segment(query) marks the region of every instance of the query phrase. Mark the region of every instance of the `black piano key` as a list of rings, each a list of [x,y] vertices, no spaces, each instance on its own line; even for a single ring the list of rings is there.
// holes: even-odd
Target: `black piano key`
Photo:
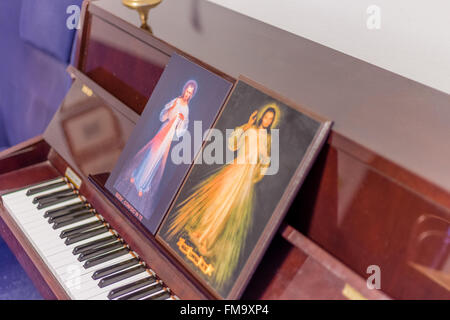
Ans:
[[[63,186],[67,184],[66,181],[62,181],[54,183],[39,187],[29,189],[26,193],[27,196],[31,196],[51,189]]]
[[[135,258],[134,258],[124,261],[118,263],[98,270],[94,272],[93,276],[92,274],[92,279],[97,280],[104,277],[108,276],[112,274],[130,267],[139,264],[139,259]]]
[[[39,204],[45,204],[49,202],[52,202],[56,200],[70,196],[73,194],[79,195],[77,194],[79,194],[78,190],[70,189],[68,192],[62,193],[58,195],[54,195],[54,196],[42,199],[37,202]]]
[[[52,199],[51,201],[42,203],[40,202],[37,207],[39,209],[43,209],[57,204],[63,202],[76,198],[78,195],[77,193],[73,193],[73,194],[66,196]]]
[[[90,205],[85,203],[86,202],[79,202],[81,203],[77,203],[65,206],[55,209],[46,211],[44,214],[44,218],[55,217],[57,217],[68,213],[72,213],[81,210],[86,209],[90,209]]]
[[[166,300],[171,297],[171,295],[169,291],[163,290],[165,291],[160,292],[149,297],[142,300]]]
[[[70,213],[55,217],[49,217],[48,219],[48,223],[50,224],[70,220],[78,216],[83,214],[90,213],[95,214],[94,210],[90,209],[85,209]]]
[[[137,280],[137,281],[114,289],[110,291],[108,295],[108,299],[112,300],[121,296],[142,288],[153,284],[157,281],[155,277],[154,276],[150,276],[148,277],[143,279]]]
[[[83,261],[96,257],[114,250],[120,248],[124,246],[123,242],[119,241],[115,242],[107,245],[95,248],[80,254],[78,257],[78,261],[82,262]]]
[[[103,245],[117,240],[117,237],[113,235],[102,238],[86,243],[87,244],[77,246],[74,248],[72,253],[75,255],[82,253],[93,248],[95,248]]]
[[[93,258],[86,261],[83,266],[86,269],[90,268],[97,265],[111,260],[126,254],[130,251],[128,248],[123,248],[98,257]]]
[[[140,266],[133,267],[106,277],[100,280],[98,284],[99,287],[102,288],[113,284],[141,273],[145,272],[146,268],[146,267],[142,265],[138,265]]]
[[[109,228],[105,226],[102,227],[94,229],[71,236],[66,238],[65,242],[63,242],[67,245],[70,245],[93,237],[100,234],[107,232]]]
[[[33,199],[32,203],[37,204],[35,203],[48,201],[51,199],[71,194],[73,191],[73,189],[72,188],[68,188],[63,190],[62,190],[51,193],[43,194],[45,195],[38,196]]]
[[[137,300],[143,298],[148,297],[157,293],[164,289],[163,285],[159,283],[154,283],[156,284],[144,288],[127,295],[118,298],[118,300]]]
[[[88,213],[84,213],[77,215],[76,215],[69,219],[60,219],[64,217],[62,217],[53,223],[53,229],[58,229],[72,224],[78,222],[88,219],[94,216],[95,215],[94,212],[86,212]]]
[[[100,220],[88,223],[74,227],[61,231],[60,236],[61,239],[76,235],[99,226],[103,225],[105,223],[101,220]]]

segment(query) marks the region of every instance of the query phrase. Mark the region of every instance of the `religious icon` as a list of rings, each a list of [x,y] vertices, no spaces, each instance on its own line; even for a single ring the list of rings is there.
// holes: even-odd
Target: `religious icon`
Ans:
[[[219,286],[229,279],[236,266],[249,229],[253,219],[254,185],[263,179],[270,162],[270,144],[271,130],[275,128],[274,124],[280,116],[280,111],[276,104],[272,103],[267,105],[251,114],[247,122],[234,130],[228,140],[228,148],[233,151],[237,151],[237,156],[232,162],[225,165],[216,172],[197,185],[191,195],[181,203],[174,220],[170,225],[169,232],[171,238],[183,229],[187,232],[191,242],[195,244],[200,254],[214,261],[220,259],[221,263],[217,265],[214,280]]]
[[[148,192],[150,188],[152,189],[158,187],[167,159],[174,136],[180,139],[187,129],[188,124],[189,104],[190,99],[194,96],[198,86],[194,80],[190,80],[185,85],[181,96],[174,99],[165,106],[160,115],[160,121],[163,123],[158,132],[148,144],[141,149],[137,155],[143,155],[145,156],[133,172],[129,182],[134,184],[138,193],[139,197],[142,197],[144,192]]]
[[[185,163],[175,163],[172,158],[174,147],[185,139],[189,139],[194,130],[194,123],[199,122],[205,130],[210,128],[220,109],[231,87],[230,82],[176,54],[170,60],[151,97],[113,172],[105,185],[127,209],[145,225],[151,232],[155,232],[189,169],[192,159],[188,159]],[[196,154],[201,149],[201,145],[192,147],[192,155]]]
[[[153,197],[157,194],[151,191],[158,189],[163,175],[170,149],[173,141],[180,139],[187,130],[189,122],[189,102],[195,95],[198,89],[198,83],[194,80],[189,80],[184,86],[181,95],[175,98],[165,105],[160,114],[159,119],[162,124],[155,136],[143,147],[139,151],[130,163],[128,170],[124,170],[123,174],[129,174],[131,168],[131,174],[128,178],[129,182],[136,188],[130,193],[135,193],[140,197],[146,196],[146,201],[150,209],[142,213],[144,217],[148,219],[151,213]],[[118,191],[127,179],[121,175],[121,179],[118,179],[114,185]]]
[[[300,108],[287,103],[281,98],[247,79],[241,78],[233,90],[213,129],[225,135],[224,143],[218,142],[218,137],[207,141],[201,154],[204,160],[208,157],[207,152],[213,144],[221,145],[213,152],[219,154],[231,153],[233,156],[227,162],[211,164],[207,161],[201,162],[195,161],[193,167],[162,224],[156,237],[219,298],[238,298],[249,279],[249,270],[253,270],[277,228],[293,196],[303,180],[306,172],[324,141],[331,123]]]

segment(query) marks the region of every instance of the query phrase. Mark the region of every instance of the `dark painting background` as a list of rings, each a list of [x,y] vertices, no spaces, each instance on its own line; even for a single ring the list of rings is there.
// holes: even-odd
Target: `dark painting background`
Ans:
[[[220,290],[218,291],[223,297],[227,296],[240,272],[244,266],[250,254],[253,250],[275,208],[280,200],[294,173],[305,155],[306,151],[320,127],[320,123],[245,83],[240,81],[236,86],[215,127],[223,132],[227,129],[233,129],[246,123],[252,112],[271,102],[276,102],[282,114],[278,123],[280,148],[279,163],[279,170],[277,174],[265,177],[255,185],[255,201],[253,215],[253,225],[248,234],[245,246],[232,280]],[[179,254],[176,237],[168,241],[165,236],[171,221],[175,215],[177,206],[191,194],[195,186],[224,165],[217,165],[195,164],[178,196],[173,207],[161,227],[159,235]],[[184,259],[194,272],[198,271],[189,260]],[[208,278],[199,272],[200,276],[208,282]],[[224,155],[227,144],[224,140]]]
[[[225,100],[231,88],[232,84],[228,81],[203,68],[179,55],[174,54],[167,65],[145,108],[118,161],[106,184],[107,189],[114,194],[118,191],[113,187],[120,173],[142,147],[151,140],[161,127],[162,123],[159,119],[160,112],[168,102],[182,94],[183,87],[187,81],[192,79],[198,82],[198,88],[195,96],[189,102],[189,124],[188,129],[194,141],[193,131],[194,121],[202,121],[203,130],[210,128]],[[190,165],[186,164],[176,165],[170,160],[170,152],[159,188],[155,197],[156,201],[153,212],[148,220],[144,218],[142,222],[151,233],[155,233],[162,219],[187,173]],[[125,199],[136,208],[138,199]],[[193,156],[200,150],[195,150],[192,144],[191,155]],[[181,141],[172,142],[171,149]]]

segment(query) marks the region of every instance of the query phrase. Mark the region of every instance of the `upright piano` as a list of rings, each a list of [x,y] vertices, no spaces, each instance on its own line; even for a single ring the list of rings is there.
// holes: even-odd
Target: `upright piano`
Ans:
[[[78,33],[76,63],[67,70],[73,79],[73,85],[44,134],[22,143],[0,153],[0,233],[43,296],[49,299],[211,299],[212,295],[204,288],[131,216],[124,213],[104,185],[172,53],[179,53],[233,80],[242,74],[335,121],[332,133],[243,295],[246,299],[449,299],[450,175],[447,164],[450,157],[448,121],[450,117],[450,96],[302,38],[203,0],[165,0],[148,14],[148,22],[142,24],[139,13],[125,6],[122,0],[84,1],[81,28]],[[379,273],[379,288],[368,285],[373,272]]]

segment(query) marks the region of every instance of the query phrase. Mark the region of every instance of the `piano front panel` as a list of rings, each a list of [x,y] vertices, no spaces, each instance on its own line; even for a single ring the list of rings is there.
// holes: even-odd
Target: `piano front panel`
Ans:
[[[416,188],[423,188],[428,184],[417,177],[415,184],[410,173],[407,181],[395,180],[383,170],[387,167],[374,162],[377,156],[372,156],[363,161],[357,155],[351,154],[338,146],[327,146],[322,152],[289,214],[288,221],[325,249],[354,270],[362,277],[368,277],[367,268],[371,265],[378,265],[381,270],[381,289],[394,298],[403,299],[413,299],[450,298],[450,247],[448,241],[450,233],[450,211],[438,202],[439,196],[433,197],[433,187],[428,188],[428,194],[417,192]]]
[[[32,139],[35,142],[27,143],[28,147],[25,153],[20,144],[7,150],[0,152],[0,157],[2,160],[2,164],[0,167],[0,175],[13,171],[17,169],[35,164],[40,162],[45,161],[50,147],[49,147],[47,143],[43,142],[40,137]],[[0,180],[0,184],[1,182],[7,183],[9,181],[5,180]]]
[[[369,290],[366,284],[366,280],[352,271],[338,260],[316,245],[291,226],[285,225],[280,228],[280,233],[274,239],[243,296],[244,299],[284,299],[355,300],[366,299],[383,300],[391,298],[379,290]]]
[[[43,149],[48,153],[49,149],[47,143],[36,143],[30,145],[27,152],[23,152],[20,158],[28,158],[31,164],[22,166],[22,161],[17,161],[16,165],[18,166],[13,169],[11,168],[6,172],[0,173],[0,193],[4,193],[18,188],[22,186],[30,185],[42,181],[58,176],[59,172],[47,161],[47,155],[44,159],[36,158],[32,155]],[[1,163],[8,161],[7,159],[1,161]],[[12,158],[17,160],[17,156]],[[34,158],[34,161],[30,160]]]

